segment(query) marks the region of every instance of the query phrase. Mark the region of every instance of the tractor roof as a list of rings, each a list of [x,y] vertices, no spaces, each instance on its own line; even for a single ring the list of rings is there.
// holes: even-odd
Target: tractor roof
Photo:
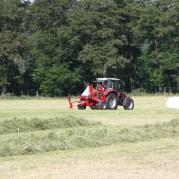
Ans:
[[[102,82],[107,80],[118,81],[122,81],[120,79],[116,78],[98,78],[97,77],[96,82]]]

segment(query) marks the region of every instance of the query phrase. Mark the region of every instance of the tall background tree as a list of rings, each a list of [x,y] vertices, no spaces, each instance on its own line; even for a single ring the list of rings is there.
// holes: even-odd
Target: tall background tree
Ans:
[[[0,89],[2,94],[5,94],[7,92],[15,93],[16,94],[20,94],[20,91],[23,90],[26,79],[24,78],[24,74],[26,70],[26,62],[24,56],[26,50],[25,43],[26,39],[25,34],[24,20],[25,14],[25,10],[28,5],[28,2],[25,2],[17,0],[4,0],[0,1]]]
[[[77,94],[79,88],[84,80],[91,82],[97,77],[118,77],[126,82],[126,90],[131,91],[139,88],[148,92],[169,91],[175,92],[179,91],[179,0],[82,0],[36,0],[32,3],[24,0],[2,0],[0,3],[0,92],[3,94],[12,92],[16,95],[25,94],[29,94],[34,95],[37,90],[41,95],[54,96],[61,96],[69,94],[67,93]]]

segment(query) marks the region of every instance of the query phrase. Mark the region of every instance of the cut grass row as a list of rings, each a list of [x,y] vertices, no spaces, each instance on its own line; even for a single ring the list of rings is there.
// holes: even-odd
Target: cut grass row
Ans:
[[[1,121],[0,122],[0,135],[3,134],[15,133],[24,132],[32,132],[36,131],[43,130],[57,129],[74,127],[83,126],[88,126],[97,125],[100,123],[98,122],[91,122],[86,120],[79,117],[71,116],[65,116],[63,117],[59,117],[47,119],[41,119],[37,118],[29,119],[24,118],[24,119],[15,118],[7,120]]]
[[[131,143],[135,143],[141,141],[148,141],[153,140],[159,138],[164,138],[179,137],[179,120],[175,119],[168,122],[161,123],[150,125],[139,126],[123,128],[119,127],[105,126],[98,123],[92,124],[85,120],[72,117],[64,119],[50,119],[42,122],[38,122],[37,123],[38,119],[26,120],[21,120],[24,122],[20,123],[18,119],[14,120],[19,124],[7,133],[0,135],[0,156],[11,156],[18,155],[31,154],[51,151],[60,150],[68,150],[89,147],[97,147],[126,142]],[[13,130],[21,124],[24,128],[24,132],[20,133]],[[10,126],[14,126],[15,124],[6,122],[4,127]],[[57,127],[56,124],[60,124],[58,123],[62,124]],[[33,125],[34,122],[39,125]],[[55,121],[51,125],[51,121]],[[15,132],[17,133],[10,133]]]

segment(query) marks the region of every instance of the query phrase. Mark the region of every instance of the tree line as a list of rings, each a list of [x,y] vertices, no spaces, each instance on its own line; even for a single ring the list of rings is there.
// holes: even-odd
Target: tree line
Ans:
[[[35,0],[33,4],[27,0],[0,0],[0,90],[1,94],[12,93],[15,95],[28,94],[34,95],[38,90],[38,94],[49,96],[62,96],[70,93],[75,95],[81,91],[81,87],[84,81],[92,82],[98,77],[117,77],[125,81],[127,91],[140,90],[148,92],[164,91],[169,92],[179,92],[179,0]]]

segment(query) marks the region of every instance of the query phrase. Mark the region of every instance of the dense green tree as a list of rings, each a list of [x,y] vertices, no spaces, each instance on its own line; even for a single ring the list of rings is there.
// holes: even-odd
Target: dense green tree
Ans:
[[[177,37],[178,29],[178,19],[177,12],[178,2],[174,0],[175,1],[160,0],[162,1],[156,1],[152,2],[148,5],[143,8],[140,15],[132,29],[135,35],[137,42],[140,46],[141,55],[140,56],[137,65],[137,70],[136,68],[138,82],[137,86],[139,86],[144,82],[142,87],[150,91],[158,90],[160,88],[167,88],[167,89],[171,88],[176,92],[177,84],[177,75],[179,59],[178,56],[178,41]],[[143,79],[145,75],[145,83]]]
[[[18,0],[4,0],[0,1],[0,87],[2,94],[6,93],[7,90],[11,92],[16,92],[20,91],[21,86],[23,83],[23,74],[25,70],[25,66],[22,53],[24,50],[24,40],[25,38],[23,34],[24,29],[23,22],[24,9],[26,5],[26,3],[22,1]]]
[[[73,35],[71,43],[75,48],[77,57],[75,61],[80,67],[80,72],[83,78],[91,80],[97,77],[101,76],[105,77],[107,76],[116,77],[120,76],[122,78],[126,77],[124,70],[128,63],[128,59],[126,58],[124,53],[121,49],[127,42],[127,40],[124,31],[124,24],[121,16],[118,11],[118,7],[114,1],[98,0],[92,1],[80,1],[73,12],[70,13],[70,24],[72,31]]]
[[[71,64],[74,65],[72,56],[70,54],[70,49],[65,47],[66,42],[62,40],[66,34],[65,29],[68,23],[67,12],[73,9],[75,2],[74,0],[51,0],[53,1],[45,0],[36,0],[33,5],[29,9],[29,14],[28,21],[30,21],[29,28],[31,35],[29,39],[29,44],[31,52],[35,60],[35,66],[33,75],[34,81],[38,87],[41,94],[54,96],[59,95],[66,95],[69,91],[70,88],[74,89],[74,83],[79,81],[79,76],[76,69],[69,68]]]
[[[56,96],[67,95],[68,93],[77,94],[79,87],[83,81],[92,81],[97,77],[118,77],[126,82],[126,89],[130,91],[137,88],[141,88],[149,92],[161,91],[163,90],[176,92],[179,91],[179,0],[79,0],[35,0],[33,4],[26,0],[0,0],[0,93],[13,92],[17,95],[21,94],[21,90],[26,94],[35,94],[36,90],[41,94],[51,96]]]

